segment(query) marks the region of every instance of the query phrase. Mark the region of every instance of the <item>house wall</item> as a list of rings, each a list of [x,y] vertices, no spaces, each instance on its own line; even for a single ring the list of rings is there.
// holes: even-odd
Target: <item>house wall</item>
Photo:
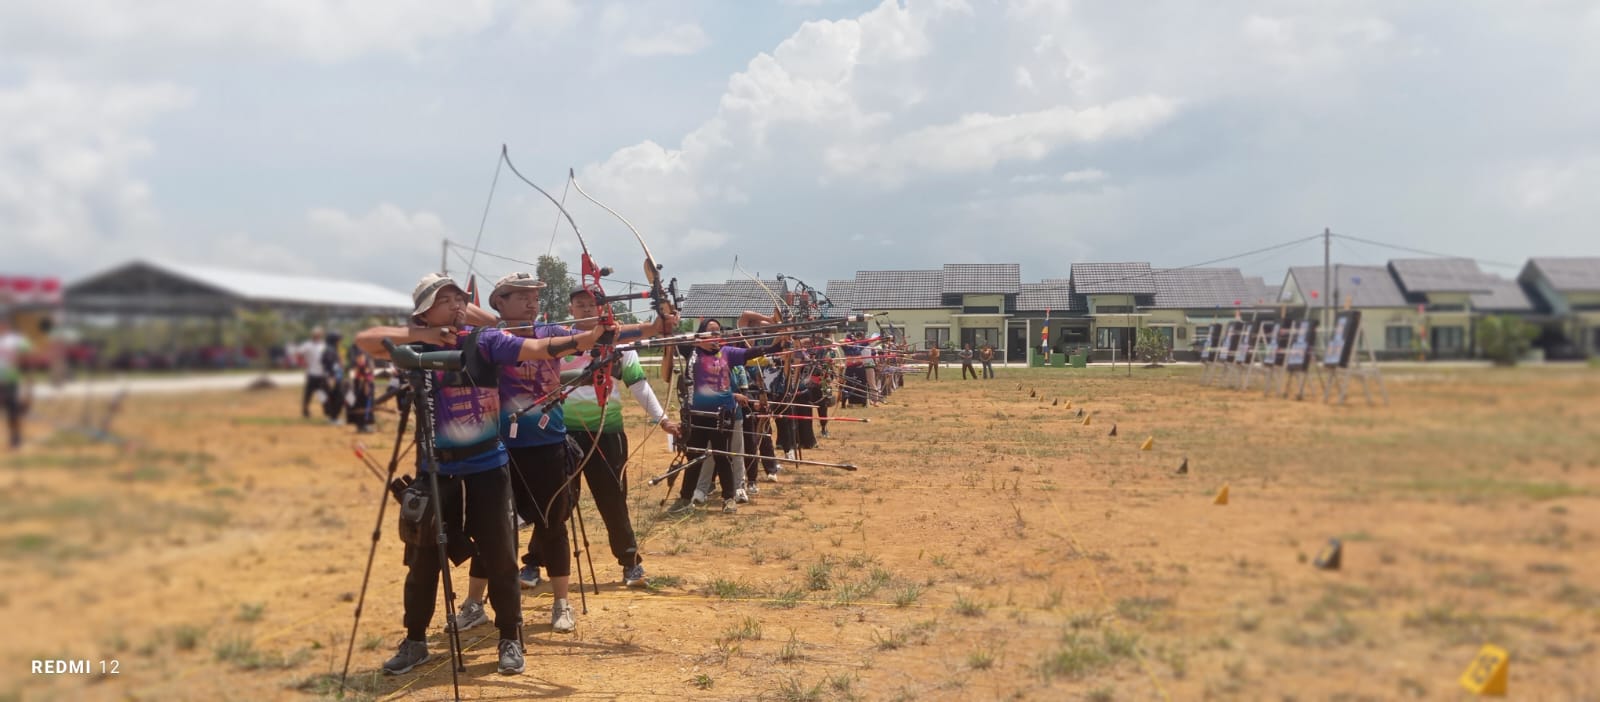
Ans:
[[[887,322],[905,330],[906,340],[920,350],[926,337],[926,330],[931,327],[943,327],[950,329],[950,337],[953,341],[959,339],[959,328],[951,314],[955,311],[945,308],[917,309],[892,309],[882,310],[888,312]]]
[[[1010,312],[1005,307],[1005,296],[1000,294],[990,295],[969,294],[963,296],[963,306],[970,307],[995,307],[999,309],[1001,313]]]

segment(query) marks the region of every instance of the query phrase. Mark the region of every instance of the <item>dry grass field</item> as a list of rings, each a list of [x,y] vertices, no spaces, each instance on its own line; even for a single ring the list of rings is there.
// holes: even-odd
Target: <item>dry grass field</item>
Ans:
[[[859,473],[814,467],[791,468],[736,515],[702,512],[679,520],[660,513],[665,487],[643,486],[668,455],[659,432],[635,455],[633,507],[652,588],[624,591],[592,505],[584,513],[600,582],[574,635],[550,631],[548,589],[524,593],[529,670],[516,678],[496,675],[493,628],[469,631],[465,699],[1318,700],[1464,699],[1458,678],[1484,642],[1509,650],[1512,699],[1600,701],[1600,372],[1582,368],[1389,371],[1390,406],[1331,406],[1198,385],[1196,368],[1089,370],[1002,369],[997,381],[909,380],[887,406],[850,412],[873,423],[831,425],[832,438],[805,457],[858,463]],[[298,388],[272,391],[131,397],[114,429],[132,442],[120,446],[58,435],[0,460],[0,700],[306,700],[335,697],[381,487],[351,453],[352,431],[298,419]],[[451,674],[443,659],[400,678],[374,672],[402,636],[400,548],[390,507],[385,520],[346,699],[449,699]],[[32,676],[31,660],[117,660],[117,675]],[[1341,570],[1319,570],[1310,563],[1331,537],[1345,544]],[[637,407],[627,407],[632,437],[644,437]],[[393,435],[366,439],[386,459]],[[71,408],[42,406],[40,418],[72,415]],[[1230,503],[1212,504],[1223,485]]]

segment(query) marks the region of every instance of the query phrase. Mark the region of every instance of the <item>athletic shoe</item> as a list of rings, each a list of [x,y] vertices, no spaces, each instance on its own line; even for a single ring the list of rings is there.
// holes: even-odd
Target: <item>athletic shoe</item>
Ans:
[[[641,563],[623,568],[623,582],[625,587],[641,586],[645,585],[645,573]]]
[[[526,565],[519,570],[519,579],[522,586],[530,589],[539,587],[543,582],[539,575],[539,570],[536,566]]]
[[[724,499],[723,504],[722,512],[726,514],[732,514],[737,512],[737,503],[736,498],[727,498],[729,499]]]
[[[498,672],[503,675],[514,675],[523,673],[525,669],[525,661],[522,643],[515,639],[499,639],[499,659]]]
[[[667,510],[667,514],[675,516],[685,514],[689,512],[693,509],[692,503],[688,500],[679,497]]]
[[[775,468],[765,472],[765,479],[769,482],[776,482],[781,471],[781,468]]]
[[[463,606],[457,612],[455,618],[448,622],[445,629],[446,632],[457,631],[455,623],[460,622],[459,631],[466,631],[489,622],[483,603],[467,600]]]
[[[708,497],[705,493],[700,491],[697,489],[693,494],[691,501],[694,506],[701,506],[707,503]]]
[[[741,489],[736,490],[734,501],[738,504],[748,504],[750,500],[746,489],[741,488]]]
[[[554,631],[561,633],[570,633],[575,631],[576,626],[572,608],[567,599],[555,599],[552,609],[551,621]]]
[[[784,458],[790,460],[794,460],[796,457],[794,450],[787,450],[784,454]]]
[[[425,641],[412,641],[408,639],[403,639],[398,648],[397,654],[383,663],[382,668],[386,674],[397,675],[407,673],[417,666],[426,662],[431,659]]]
[[[825,429],[821,431],[820,438],[832,438],[829,432]]]
[[[755,481],[751,481],[747,487],[747,494],[752,497],[759,495],[759,485]]]

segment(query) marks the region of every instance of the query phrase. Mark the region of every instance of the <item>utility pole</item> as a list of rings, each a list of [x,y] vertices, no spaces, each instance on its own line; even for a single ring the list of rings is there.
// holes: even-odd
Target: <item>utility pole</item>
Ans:
[[[448,276],[448,254],[450,242],[446,239],[442,240],[441,255],[441,263],[440,270],[441,274]]]
[[[1332,287],[1332,270],[1330,265],[1331,233],[1330,229],[1325,226],[1324,237],[1324,276],[1323,299],[1323,311],[1321,325],[1323,334],[1327,334],[1330,322]]]

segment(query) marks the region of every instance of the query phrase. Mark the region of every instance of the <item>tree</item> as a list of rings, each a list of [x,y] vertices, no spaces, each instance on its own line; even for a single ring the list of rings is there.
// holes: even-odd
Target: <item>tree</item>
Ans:
[[[1154,365],[1167,358],[1169,350],[1165,336],[1153,328],[1139,328],[1137,335],[1135,352],[1139,359],[1147,364]]]
[[[568,304],[570,295],[575,286],[573,280],[569,275],[567,264],[559,258],[551,255],[540,255],[537,262],[536,278],[547,285],[540,296],[540,312],[548,319],[554,321],[565,319],[569,316]]]
[[[1531,349],[1533,340],[1538,332],[1534,326],[1508,315],[1496,315],[1484,318],[1479,322],[1477,333],[1484,355],[1497,365],[1512,366]]]

